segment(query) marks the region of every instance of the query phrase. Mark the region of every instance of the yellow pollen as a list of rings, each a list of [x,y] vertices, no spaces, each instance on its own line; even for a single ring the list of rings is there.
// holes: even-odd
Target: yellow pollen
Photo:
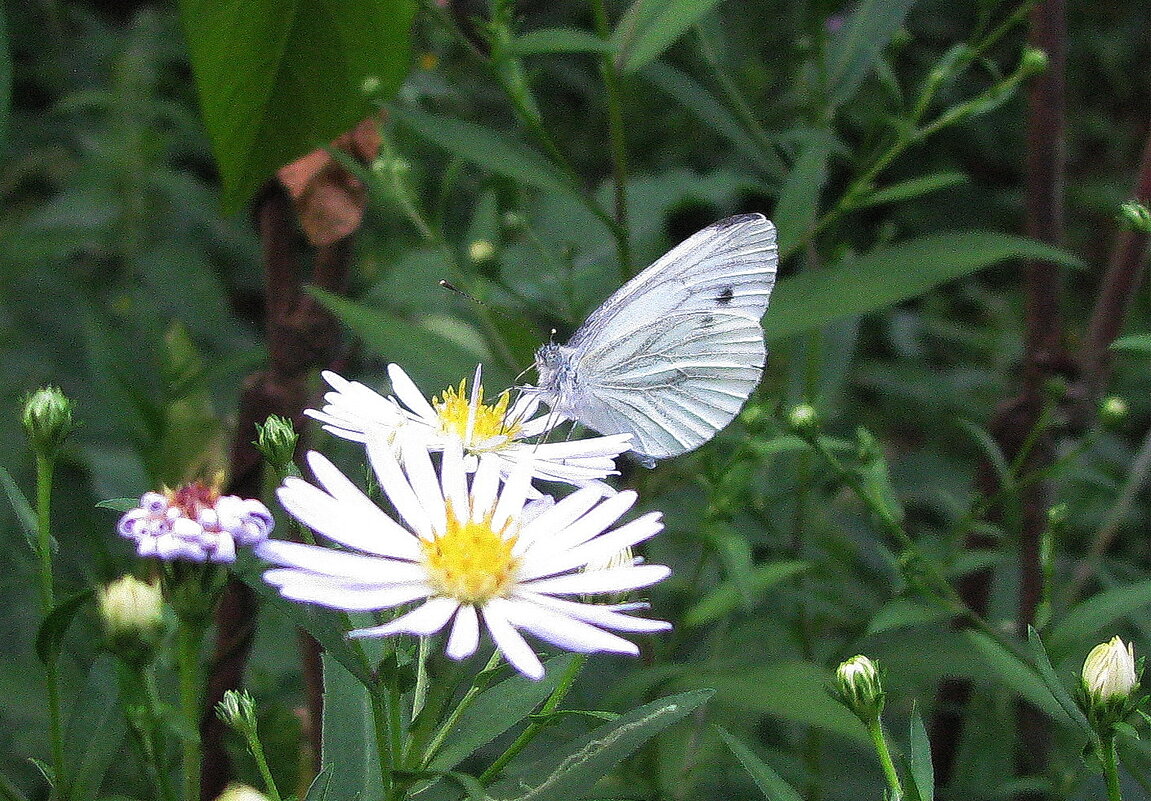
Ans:
[[[474,388],[474,419],[469,433],[469,418],[472,412],[473,400],[466,394],[466,379],[461,381],[458,387],[450,387],[432,401],[440,419],[441,432],[459,437],[466,449],[472,452],[497,450],[515,437],[521,427],[519,421],[508,418],[510,398],[508,390],[501,393],[495,403],[490,405],[483,404],[483,385]]]
[[[459,521],[449,508],[446,531],[434,539],[420,541],[430,582],[439,595],[455,598],[463,603],[481,605],[492,598],[506,595],[515,583],[515,574],[520,561],[511,554],[517,538],[492,530],[490,518],[479,522]]]

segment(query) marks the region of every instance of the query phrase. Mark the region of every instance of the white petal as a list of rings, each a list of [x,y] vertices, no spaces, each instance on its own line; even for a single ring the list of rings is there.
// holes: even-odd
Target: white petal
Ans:
[[[533,546],[541,548],[547,552],[556,554],[579,545],[601,533],[617,521],[635,502],[637,495],[633,490],[626,490],[604,500],[581,517],[565,528],[549,536],[540,536],[533,541]],[[534,522],[533,527],[541,522],[546,515]],[[564,504],[566,500],[555,507],[557,512]],[[588,491],[595,491],[592,487]]]
[[[551,594],[590,594],[606,592],[620,592],[649,586],[667,577],[671,572],[668,567],[660,565],[641,565],[632,567],[625,567],[576,573],[525,582],[521,586],[530,591]]]
[[[543,549],[534,549],[525,554],[519,573],[520,580],[530,580],[541,576],[559,573],[589,564],[603,563],[622,551],[654,536],[664,529],[660,512],[650,512],[618,528],[595,537],[583,544],[559,553],[545,553]]]
[[[441,479],[444,498],[446,503],[457,517],[466,519],[469,509],[468,488],[462,449],[458,441],[445,445],[441,465]]]
[[[314,603],[331,608],[353,611],[369,611],[387,609],[415,600],[425,598],[432,594],[432,588],[425,583],[412,583],[380,586],[343,584],[323,575],[300,570],[283,568],[265,572],[264,578],[270,584],[278,587],[284,597],[294,601]]]
[[[415,532],[423,538],[430,538],[433,532],[431,520],[421,507],[418,499],[397,461],[386,438],[379,429],[373,429],[368,432],[367,449],[369,460],[384,492],[391,501],[399,514]]]
[[[640,651],[634,643],[584,622],[547,608],[537,606],[526,600],[508,602],[508,618],[510,623],[566,650],[582,653],[589,653],[603,651],[636,655]]]
[[[519,517],[524,507],[533,474],[531,458],[524,458],[517,466],[504,484],[492,518],[491,528],[495,531],[500,531],[508,521]]]
[[[634,617],[629,615],[621,614],[618,607],[604,604],[582,603],[521,590],[517,590],[516,597],[521,597],[534,603],[597,626],[622,631],[638,633],[652,633],[672,629],[672,624],[666,621]],[[629,608],[646,608],[646,604],[636,604],[622,605]]]
[[[254,551],[259,557],[279,565],[295,567],[314,573],[325,574],[354,581],[377,584],[426,580],[427,573],[423,566],[416,563],[338,551],[328,548],[280,540],[268,540],[255,547]]]
[[[520,532],[516,550],[517,554],[525,552],[535,540],[541,537],[548,537],[566,528],[600,501],[603,496],[598,489],[591,487],[578,490],[555,504],[552,508],[545,511],[525,525]]]
[[[384,625],[350,631],[348,636],[357,637],[385,636],[398,633],[408,633],[421,636],[429,636],[441,630],[459,607],[458,601],[444,597],[433,597],[415,609]]]
[[[440,487],[440,480],[436,473],[425,445],[413,437],[404,437],[402,441],[403,468],[408,477],[408,482],[418,498],[421,507],[430,520],[433,531],[442,532],[446,530],[444,499]]]
[[[522,674],[534,680],[540,680],[544,674],[543,666],[533,650],[508,621],[505,610],[509,602],[499,598],[492,598],[482,609],[485,624],[499,650],[511,665]]]
[[[445,651],[446,655],[453,659],[458,660],[471,656],[477,648],[479,639],[479,629],[478,616],[474,606],[470,605],[462,605],[456,615]]]
[[[484,454],[481,458],[472,483],[471,492],[471,521],[480,522],[491,512],[495,502],[500,480],[499,461],[490,454]]]
[[[387,368],[394,392],[398,399],[413,412],[430,425],[438,425],[439,417],[435,410],[423,394],[403,370],[397,364],[389,364]]]
[[[595,457],[604,457],[615,458],[631,447],[631,434],[614,435],[545,443],[535,446],[540,460],[550,460]]]

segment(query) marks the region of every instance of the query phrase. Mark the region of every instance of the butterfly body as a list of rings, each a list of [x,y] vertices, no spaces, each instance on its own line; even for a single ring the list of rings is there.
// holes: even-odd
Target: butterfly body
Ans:
[[[760,380],[767,355],[760,319],[766,310],[774,280],[777,260],[774,226],[760,214],[730,217],[698,232],[624,285],[590,316],[566,345],[548,343],[536,355],[540,394],[555,412],[605,434],[632,433],[634,451],[649,459],[667,458],[700,447],[733,419]]]

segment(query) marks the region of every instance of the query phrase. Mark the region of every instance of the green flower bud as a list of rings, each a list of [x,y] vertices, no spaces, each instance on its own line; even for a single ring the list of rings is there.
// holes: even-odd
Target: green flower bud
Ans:
[[[841,663],[836,671],[837,690],[839,700],[864,722],[868,723],[879,717],[884,705],[884,697],[879,669],[875,662],[863,655],[857,655]]]
[[[1049,59],[1046,53],[1042,50],[1031,47],[1026,47],[1022,54],[1020,64],[1020,71],[1028,75],[1035,74],[1046,71],[1049,65]]]
[[[76,427],[73,418],[74,403],[57,387],[49,386],[39,389],[26,397],[22,413],[22,423],[32,447],[38,456],[49,459],[53,459],[66,438]]]
[[[376,95],[380,90],[382,86],[382,82],[378,76],[366,76],[361,84],[361,92],[365,95],[370,97]]]
[[[477,264],[487,262],[493,259],[496,253],[496,248],[489,240],[475,240],[469,246],[468,251],[468,255],[471,262]]]
[[[131,575],[126,575],[96,591],[108,649],[128,662],[137,665],[147,664],[153,657],[163,631],[163,599],[159,585],[142,582]]]
[[[791,409],[788,413],[787,419],[790,426],[801,433],[814,433],[818,431],[819,425],[819,417],[818,413],[814,407],[808,404],[799,404]]]
[[[1120,207],[1119,220],[1126,228],[1142,234],[1151,235],[1151,209],[1137,201],[1133,200],[1123,203]]]
[[[226,690],[223,699],[216,706],[216,712],[218,717],[229,726],[243,734],[254,736],[256,729],[256,718],[254,698],[246,691]]]
[[[1123,398],[1116,396],[1109,396],[1102,401],[1099,408],[1099,419],[1102,424],[1109,427],[1117,426],[1125,420],[1128,415],[1129,407],[1127,403]]]
[[[253,443],[265,459],[280,476],[286,475],[290,472],[294,454],[299,438],[290,419],[276,415],[270,415],[263,424],[256,423],[257,439]]]

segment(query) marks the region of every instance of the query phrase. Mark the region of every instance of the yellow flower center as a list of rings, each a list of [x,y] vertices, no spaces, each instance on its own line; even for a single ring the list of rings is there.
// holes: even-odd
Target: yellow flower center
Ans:
[[[506,595],[515,583],[515,574],[520,561],[511,554],[516,542],[516,536],[504,536],[504,531],[493,531],[490,518],[479,522],[459,521],[449,508],[446,531],[433,539],[420,541],[430,582],[438,594],[454,598],[463,603],[481,605],[492,598]]]
[[[508,414],[510,399],[508,390],[501,393],[495,403],[490,405],[483,404],[483,385],[473,388],[475,398],[469,398],[466,392],[466,379],[461,381],[458,387],[449,387],[440,397],[433,399],[433,405],[439,415],[441,432],[458,437],[466,449],[473,452],[498,449],[515,437],[521,428],[519,420],[509,419]]]

